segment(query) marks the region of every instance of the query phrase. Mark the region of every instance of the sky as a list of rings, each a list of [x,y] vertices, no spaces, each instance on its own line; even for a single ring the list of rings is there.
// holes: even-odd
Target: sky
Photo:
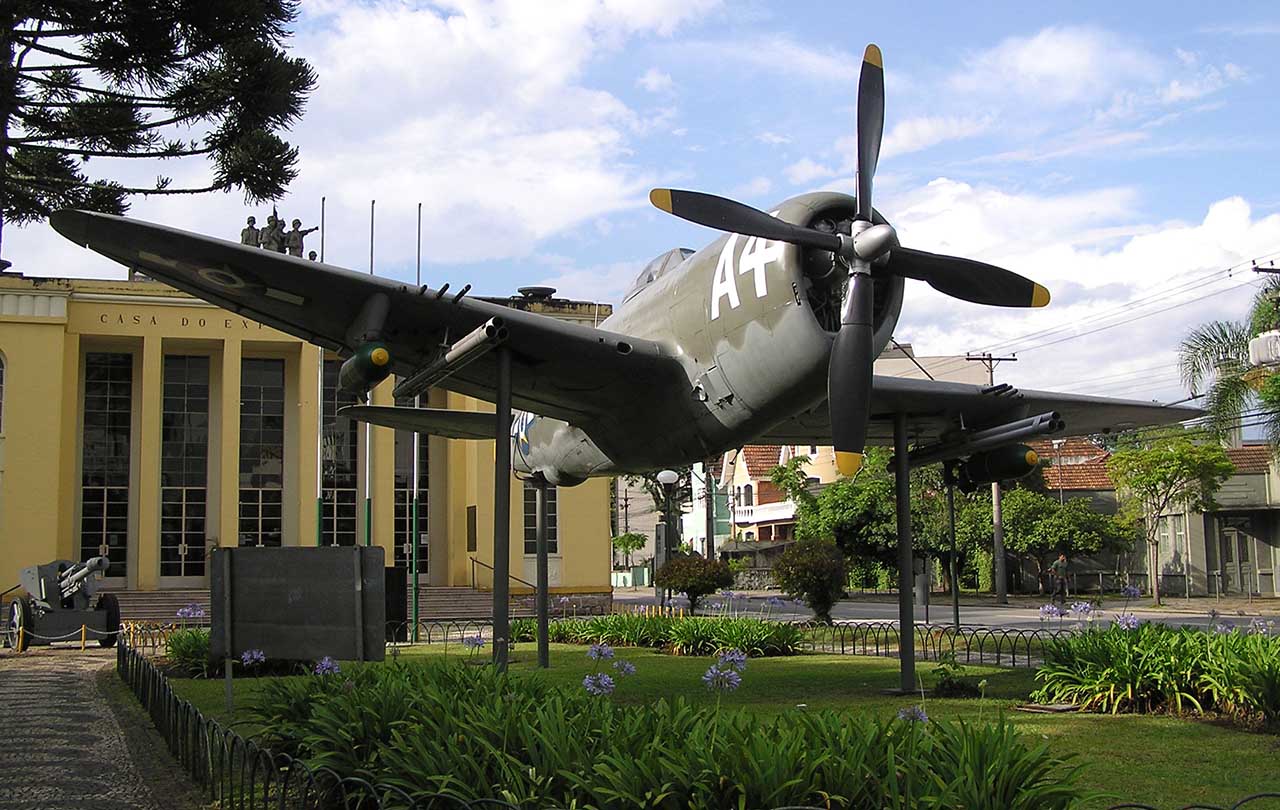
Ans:
[[[1024,387],[1169,401],[1190,396],[1177,376],[1176,345],[1199,322],[1242,317],[1261,278],[1249,265],[1280,259],[1280,143],[1275,135],[1280,8],[1264,3],[1014,3],[878,4],[694,0],[558,0],[554,3],[303,0],[290,50],[311,62],[320,77],[301,121],[285,136],[301,150],[300,175],[278,207],[282,215],[316,225],[325,199],[325,259],[332,264],[368,270],[370,200],[376,200],[375,273],[412,281],[417,275],[417,211],[422,204],[421,282],[504,296],[529,283],[554,285],[562,296],[617,303],[646,261],[674,246],[703,247],[718,234],[652,209],[646,195],[653,186],[697,189],[765,208],[807,190],[853,190],[854,107],[861,54],[868,41],[882,47],[886,76],[886,129],[876,182],[876,206],[895,226],[904,245],[1003,265],[1047,285],[1055,298],[1046,310],[985,308],[948,298],[912,280],[894,337],[924,355],[958,355],[982,350],[1018,359],[998,365],[995,379]],[[235,240],[248,213],[265,221],[270,205],[249,206],[234,194],[135,199],[129,215]],[[5,231],[5,256],[26,275],[120,277],[120,267],[70,244],[42,224]],[[162,164],[94,159],[91,172],[144,183],[162,171],[179,183],[207,183],[210,167],[198,158]]]

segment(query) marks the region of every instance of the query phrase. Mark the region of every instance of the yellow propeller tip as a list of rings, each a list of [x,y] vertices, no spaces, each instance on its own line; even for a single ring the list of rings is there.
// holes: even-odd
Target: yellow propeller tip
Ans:
[[[1039,464],[1039,457],[1035,450],[1027,449],[1024,458],[1025,462],[1030,466],[1035,466]]]
[[[1032,307],[1045,307],[1050,301],[1050,293],[1046,288],[1038,284],[1034,284],[1032,299]]]
[[[863,453],[835,451],[836,461],[838,472],[844,476],[852,476],[856,474],[862,466],[863,460]]]
[[[874,65],[879,68],[883,69],[882,53],[878,46],[874,44],[869,44],[866,49],[864,55],[864,61]]]
[[[671,190],[663,188],[656,188],[651,190],[650,195],[650,201],[656,207],[668,213],[672,212]]]
[[[382,347],[377,347],[370,354],[370,361],[376,366],[380,367],[385,365],[389,362],[390,358],[388,350]]]

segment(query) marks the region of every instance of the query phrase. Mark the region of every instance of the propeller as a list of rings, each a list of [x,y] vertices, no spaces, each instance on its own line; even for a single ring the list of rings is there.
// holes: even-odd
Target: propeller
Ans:
[[[833,444],[839,471],[844,475],[854,475],[862,465],[869,416],[875,358],[872,263],[878,271],[924,281],[942,293],[974,303],[1013,307],[1042,307],[1050,301],[1047,289],[1016,273],[981,262],[901,247],[894,229],[889,224],[873,224],[872,192],[884,127],[884,76],[881,50],[871,43],[864,53],[857,99],[857,213],[848,234],[827,232],[788,223],[742,203],[694,191],[654,189],[649,196],[653,206],[687,220],[713,228],[833,253],[849,275],[840,323],[829,358],[828,392]]]

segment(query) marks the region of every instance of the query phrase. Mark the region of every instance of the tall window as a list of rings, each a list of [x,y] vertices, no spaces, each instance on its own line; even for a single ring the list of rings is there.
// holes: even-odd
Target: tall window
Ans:
[[[209,357],[168,355],[164,359],[163,378],[164,382],[162,422],[160,571],[162,576],[204,576],[205,568],[209,404]]]
[[[415,488],[413,482],[413,431],[397,430],[395,434],[395,545],[394,558],[396,567],[411,568],[414,537],[412,523]],[[419,436],[418,459],[418,473],[416,489],[419,500],[417,533],[419,572],[426,571],[428,547],[425,539],[428,523],[427,517],[428,471],[428,436],[423,434]],[[414,400],[396,398],[395,405],[401,407],[413,407]]]
[[[357,540],[358,466],[358,425],[354,420],[337,416],[339,408],[358,403],[357,397],[340,389],[337,381],[342,360],[326,359],[324,363],[322,409],[322,522],[321,533],[323,545],[354,546]]]
[[[3,432],[3,414],[4,392],[5,362],[4,361],[3,355],[0,355],[0,432]]]
[[[281,546],[283,533],[282,514],[283,461],[284,455],[284,361],[280,359],[246,358],[242,361],[239,478],[239,545],[244,546]]]
[[[131,430],[131,406],[133,359],[131,354],[90,352],[86,356],[85,365],[81,502],[82,508],[80,550],[81,560],[96,556],[107,556],[110,561],[109,576],[122,577],[127,575]]]
[[[536,524],[537,488],[527,480],[524,484],[524,554],[535,555],[537,551],[536,544]],[[547,542],[548,554],[558,554],[557,499],[557,487],[547,487]]]
[[[754,505],[753,494],[753,490],[752,486],[748,484],[743,487],[743,506],[750,506]]]

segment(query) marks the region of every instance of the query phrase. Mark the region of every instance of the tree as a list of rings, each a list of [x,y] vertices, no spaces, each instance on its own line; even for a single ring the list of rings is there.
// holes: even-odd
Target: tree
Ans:
[[[1156,604],[1160,603],[1158,568],[1158,535],[1161,518],[1172,509],[1192,509],[1198,511],[1210,511],[1215,508],[1214,495],[1235,469],[1224,450],[1216,444],[1196,444],[1183,436],[1155,441],[1147,446],[1118,450],[1111,455],[1107,467],[1127,514],[1143,521],[1143,530],[1147,545],[1148,568],[1152,591]]]
[[[1060,503],[1057,498],[1030,489],[1012,489],[1004,494],[1002,502],[1006,547],[1011,551],[1029,558],[1036,566],[1039,591],[1043,594],[1048,566],[1060,552],[1072,556],[1095,554],[1104,550],[1123,550],[1131,547],[1136,528],[1131,520],[1094,511],[1088,498],[1072,498]]]
[[[634,532],[627,532],[613,538],[611,542],[615,552],[625,555],[627,568],[631,566],[631,554],[642,549],[646,544],[648,539],[645,534]]]
[[[843,594],[848,576],[848,565],[845,557],[835,543],[829,540],[803,540],[787,548],[779,558],[773,569],[775,579],[781,588],[791,596],[802,598],[815,615],[816,621],[826,624],[832,623],[830,610]]]
[[[690,613],[695,612],[698,602],[702,597],[733,585],[734,576],[726,563],[719,561],[689,556],[691,557],[676,557],[665,563],[655,576],[655,585],[679,593],[685,594],[690,604]]]
[[[54,210],[71,206],[116,214],[126,212],[130,194],[187,194],[238,189],[252,202],[278,199],[297,174],[298,151],[275,134],[297,121],[317,78],[307,61],[287,56],[282,48],[297,13],[297,0],[235,0],[231,2],[194,2],[187,0],[9,0],[0,7],[0,203],[0,246],[5,223],[21,225],[43,219]],[[163,174],[152,185],[131,186],[103,177],[91,178],[87,168],[93,158],[172,159],[206,155],[214,172],[208,185],[178,188]]]
[[[1280,280],[1273,276],[1255,293],[1248,317],[1239,321],[1221,320],[1202,324],[1191,331],[1183,340],[1179,348],[1179,364],[1182,378],[1192,391],[1205,393],[1204,406],[1208,412],[1211,427],[1221,433],[1237,426],[1256,398],[1262,400],[1268,413],[1258,414],[1272,447],[1280,445],[1280,381],[1266,386],[1256,395],[1247,376],[1251,369],[1247,345],[1251,339],[1280,325],[1280,312],[1277,307],[1280,299]],[[1268,383],[1276,379],[1273,374]]]

